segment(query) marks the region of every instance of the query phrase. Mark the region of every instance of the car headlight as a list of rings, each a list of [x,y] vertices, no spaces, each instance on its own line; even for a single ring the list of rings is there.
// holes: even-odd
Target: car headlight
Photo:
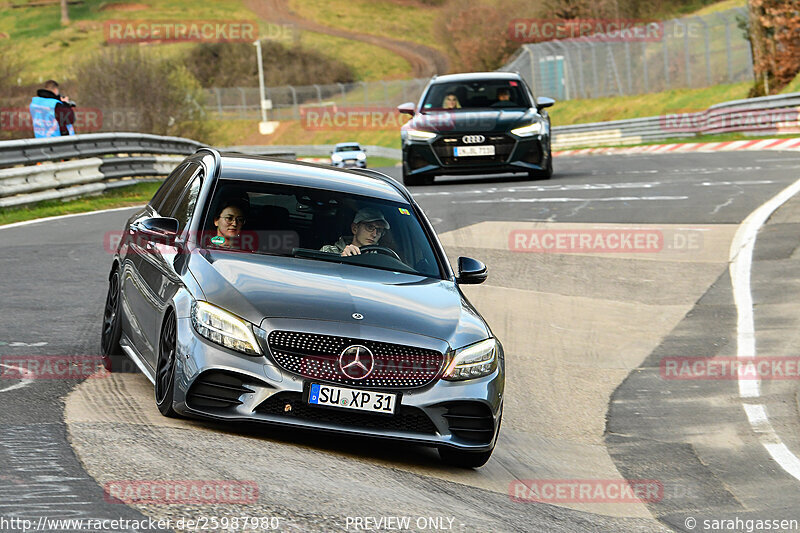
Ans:
[[[365,160],[366,158],[366,154],[364,153],[358,153],[357,155],[357,159],[360,160]]]
[[[407,134],[409,139],[414,140],[426,141],[434,138],[438,135],[436,133],[425,131],[412,129],[408,129]]]
[[[487,376],[494,372],[497,367],[497,343],[494,338],[490,338],[460,349],[456,351],[452,360],[443,373],[443,379],[454,381],[472,379]]]
[[[526,137],[534,135],[543,134],[545,130],[545,122],[538,121],[531,124],[511,130],[512,134],[522,137]]]
[[[335,162],[343,161],[342,160],[342,156],[337,154],[332,154],[331,156],[331,160]]]
[[[198,333],[209,340],[230,349],[252,355],[261,355],[262,351],[255,338],[251,324],[228,312],[205,301],[194,301],[192,307],[192,324]]]

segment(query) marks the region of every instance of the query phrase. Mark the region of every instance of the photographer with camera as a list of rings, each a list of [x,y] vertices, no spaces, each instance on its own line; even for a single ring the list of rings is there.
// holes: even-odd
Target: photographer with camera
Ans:
[[[37,91],[37,96],[33,97],[30,106],[30,110],[35,138],[42,138],[75,135],[74,127],[75,117],[74,108],[76,104],[65,95],[60,95],[59,86],[55,80],[49,80],[44,84],[44,88]]]

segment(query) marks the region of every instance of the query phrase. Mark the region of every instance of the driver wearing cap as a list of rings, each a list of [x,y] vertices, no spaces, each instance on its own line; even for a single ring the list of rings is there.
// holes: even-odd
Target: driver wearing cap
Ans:
[[[377,245],[384,233],[390,228],[389,224],[383,215],[379,210],[372,208],[364,208],[357,212],[351,225],[352,238],[342,236],[334,245],[326,245],[321,248],[321,252],[336,253],[342,256],[349,256],[361,254],[361,247],[372,245]]]

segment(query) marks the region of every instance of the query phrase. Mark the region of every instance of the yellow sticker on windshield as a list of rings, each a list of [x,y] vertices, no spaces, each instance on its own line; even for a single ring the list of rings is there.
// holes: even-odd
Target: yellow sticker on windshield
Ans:
[[[410,215],[410,211],[404,208],[398,208],[399,212],[404,215]]]

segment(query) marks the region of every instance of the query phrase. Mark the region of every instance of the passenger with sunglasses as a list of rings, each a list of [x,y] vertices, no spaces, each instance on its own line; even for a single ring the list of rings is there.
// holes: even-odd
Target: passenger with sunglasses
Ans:
[[[364,208],[357,212],[351,225],[352,238],[343,235],[334,245],[326,245],[321,248],[322,252],[334,253],[344,256],[351,256],[361,254],[361,248],[365,246],[378,245],[381,238],[390,227],[388,222],[379,210],[372,208]]]

